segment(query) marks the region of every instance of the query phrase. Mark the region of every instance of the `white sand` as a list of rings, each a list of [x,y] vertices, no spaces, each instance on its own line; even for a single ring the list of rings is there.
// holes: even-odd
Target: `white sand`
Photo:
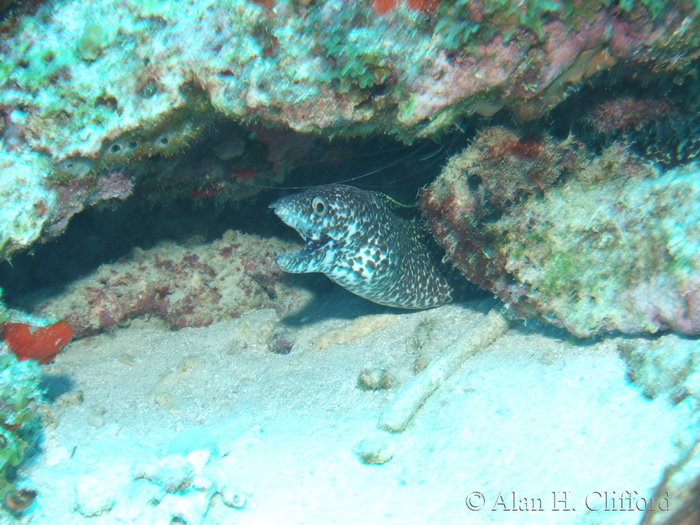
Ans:
[[[336,288],[300,326],[285,324],[297,342],[289,355],[273,354],[266,343],[283,326],[273,310],[264,310],[207,328],[170,331],[153,322],[137,321],[110,334],[74,342],[46,370],[49,375],[67,374],[83,394],[83,403],[69,404],[70,391],[57,401],[58,426],[46,429],[42,452],[24,472],[41,490],[36,506],[23,520],[35,524],[73,524],[152,523],[154,508],[142,495],[151,482],[131,480],[135,463],[163,459],[169,443],[185,429],[201,428],[218,439],[219,453],[209,461],[246,497],[244,508],[230,508],[216,495],[202,524],[498,523],[639,523],[641,512],[587,512],[584,502],[587,493],[631,490],[648,497],[666,465],[676,457],[672,436],[687,422],[683,406],[672,407],[665,400],[647,401],[627,379],[613,340],[582,344],[564,338],[563,332],[517,326],[497,342],[471,359],[429,400],[403,434],[389,434],[376,429],[378,416],[401,383],[412,377],[415,360],[425,362],[482,319],[491,301],[411,313],[379,308]],[[111,510],[89,519],[74,511],[77,484],[80,479],[116,502]],[[393,459],[382,465],[363,465],[352,451],[366,437],[380,438],[396,448]],[[353,333],[379,319],[376,331],[350,341],[317,349],[311,340],[346,325],[364,314]],[[395,378],[395,386],[389,391],[365,391],[356,387],[359,371],[369,363],[387,369]],[[541,497],[543,512],[509,512],[513,492],[531,506]],[[552,491],[568,491],[569,512],[553,511]],[[486,503],[481,511],[468,510],[464,498],[473,491],[482,492]],[[504,503],[491,511],[500,493]]]

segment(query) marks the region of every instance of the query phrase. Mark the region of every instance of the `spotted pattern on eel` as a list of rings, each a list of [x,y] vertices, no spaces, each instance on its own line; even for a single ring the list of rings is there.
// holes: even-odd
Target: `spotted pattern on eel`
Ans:
[[[376,303],[399,308],[416,309],[432,308],[452,301],[454,290],[448,278],[448,269],[438,254],[431,250],[429,234],[420,222],[403,218],[394,211],[401,207],[405,207],[383,194],[340,184],[330,184],[314,187],[301,193],[283,197],[269,206],[282,221],[296,230],[307,243],[298,253],[283,253],[277,257],[277,264],[284,272],[295,273],[320,272],[351,292]]]

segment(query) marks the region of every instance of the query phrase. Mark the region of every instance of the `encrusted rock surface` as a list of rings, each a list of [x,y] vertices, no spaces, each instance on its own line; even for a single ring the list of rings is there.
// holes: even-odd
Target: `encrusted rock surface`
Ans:
[[[0,233],[0,257],[25,249],[38,239],[60,234],[72,215],[102,199],[123,198],[148,189],[150,183],[202,198],[223,192],[231,198],[242,198],[251,191],[237,183],[255,176],[265,185],[291,167],[285,153],[292,151],[292,159],[314,158],[310,132],[327,138],[388,133],[409,141],[449,129],[459,116],[475,113],[491,115],[506,106],[525,120],[543,114],[601,71],[620,67],[623,76],[638,69],[649,75],[685,76],[698,56],[698,13],[691,3],[646,1],[615,4],[594,0],[579,2],[500,2],[497,7],[477,2],[323,2],[198,0],[151,2],[107,0],[86,3],[76,0],[40,6],[36,13],[18,16],[0,29],[0,168],[3,172],[0,202],[5,215]],[[199,158],[175,157],[195,144],[229,142],[200,164]],[[280,148],[283,142],[295,144],[291,149]]]
[[[568,330],[576,336],[587,337],[602,331],[619,331],[630,334],[671,330],[687,334],[700,334],[700,247],[698,166],[692,165],[663,173],[617,144],[594,158],[570,141],[557,145],[542,137],[533,143],[522,137],[514,142],[512,135],[502,131],[481,134],[477,141],[450,161],[439,178],[421,197],[433,232],[454,263],[469,280],[494,293],[521,315],[539,318]],[[505,165],[510,173],[494,181],[489,178]],[[502,156],[492,158],[488,155],[503,150]]]
[[[96,272],[74,282],[60,294],[37,306],[38,315],[68,320],[74,328],[75,336],[80,337],[110,328],[139,316],[156,316],[162,318],[170,327],[205,326],[215,322],[237,317],[246,312],[272,306],[284,311],[298,307],[311,299],[310,292],[288,280],[273,262],[277,253],[293,249],[289,243],[228,230],[217,242],[187,247],[165,242],[149,250],[135,249],[131,255],[112,264],[104,264]]]

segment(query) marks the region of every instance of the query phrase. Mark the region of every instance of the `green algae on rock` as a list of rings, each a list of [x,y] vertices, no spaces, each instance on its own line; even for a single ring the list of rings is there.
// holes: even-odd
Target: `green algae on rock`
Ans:
[[[686,334],[700,334],[700,170],[695,164],[663,173],[616,145],[586,164],[580,162],[567,181],[530,196],[505,210],[497,221],[478,214],[482,208],[475,191],[467,183],[469,173],[460,169],[457,161],[450,162],[441,176],[423,196],[423,205],[428,214],[434,235],[448,252],[453,263],[472,281],[491,291],[522,315],[538,317],[583,338],[604,331],[617,331],[633,334],[671,330]]]
[[[575,180],[546,194],[544,199],[531,199],[496,227],[503,234],[501,253],[506,258],[505,269],[530,290],[529,297],[537,303],[542,316],[564,326],[574,334],[585,336],[601,331],[617,330],[627,333],[655,332],[668,329],[688,334],[700,334],[700,175],[696,166],[668,173],[661,177],[635,180],[625,177],[610,180],[591,186],[586,181]]]

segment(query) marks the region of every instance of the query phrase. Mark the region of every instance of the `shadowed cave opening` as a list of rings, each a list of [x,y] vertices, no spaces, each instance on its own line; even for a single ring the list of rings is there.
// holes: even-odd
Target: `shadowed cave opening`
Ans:
[[[437,177],[449,157],[459,152],[471,142],[479,130],[492,126],[505,126],[525,134],[548,134],[561,140],[571,134],[597,154],[610,142],[624,138],[618,134],[600,134],[591,123],[591,113],[604,100],[644,99],[649,87],[623,77],[606,74],[607,80],[595,86],[585,86],[543,117],[529,122],[521,122],[513,111],[503,110],[489,118],[475,115],[455,123],[454,129],[438,138],[418,140],[408,145],[385,136],[321,142],[321,147],[334,151],[333,158],[296,166],[288,170],[282,183],[274,184],[264,180],[254,195],[238,200],[225,193],[191,199],[185,194],[173,199],[174,192],[158,195],[158,190],[145,181],[146,194],[139,192],[141,183],[136,183],[134,194],[125,201],[110,200],[102,201],[72,217],[66,231],[58,237],[0,263],[0,281],[6,301],[12,306],[22,302],[22,297],[41,291],[54,293],[72,281],[93,271],[102,264],[114,262],[130,254],[135,247],[149,249],[165,239],[184,245],[213,241],[232,229],[268,238],[297,239],[297,233],[280,222],[268,208],[269,204],[281,196],[320,184],[343,182],[368,190],[380,191],[405,204],[414,203],[419,190]],[[187,155],[192,163],[219,137],[215,134],[194,145],[187,152],[170,158],[150,159],[159,169]],[[657,88],[670,102],[691,105],[697,97],[689,96],[688,86],[670,86],[667,80]],[[674,129],[659,128],[649,139],[656,149],[673,150],[681,132]],[[649,146],[642,135],[636,134],[628,142],[639,153]],[[222,123],[222,134],[236,125]],[[253,186],[260,184],[254,177],[244,183]],[[676,120],[668,120],[677,127]]]
[[[437,176],[447,157],[464,146],[466,134],[459,130],[441,141],[425,140],[408,145],[384,138],[368,140],[358,147],[355,143],[346,163],[337,164],[320,163],[297,167],[290,171],[279,188],[260,187],[255,195],[239,200],[232,200],[219,195],[200,199],[180,198],[168,201],[153,202],[144,199],[139,193],[138,183],[134,195],[123,201],[103,201],[73,216],[65,232],[57,238],[38,244],[0,264],[0,279],[5,300],[12,305],[24,304],[26,296],[40,292],[55,293],[72,281],[97,269],[100,265],[114,262],[129,255],[136,246],[146,250],[166,240],[186,246],[215,240],[231,229],[268,238],[297,239],[298,235],[275,217],[268,205],[282,195],[302,191],[306,187],[333,182],[345,182],[362,188],[383,192],[406,204],[413,203],[419,189]],[[249,184],[255,185],[254,177]]]

